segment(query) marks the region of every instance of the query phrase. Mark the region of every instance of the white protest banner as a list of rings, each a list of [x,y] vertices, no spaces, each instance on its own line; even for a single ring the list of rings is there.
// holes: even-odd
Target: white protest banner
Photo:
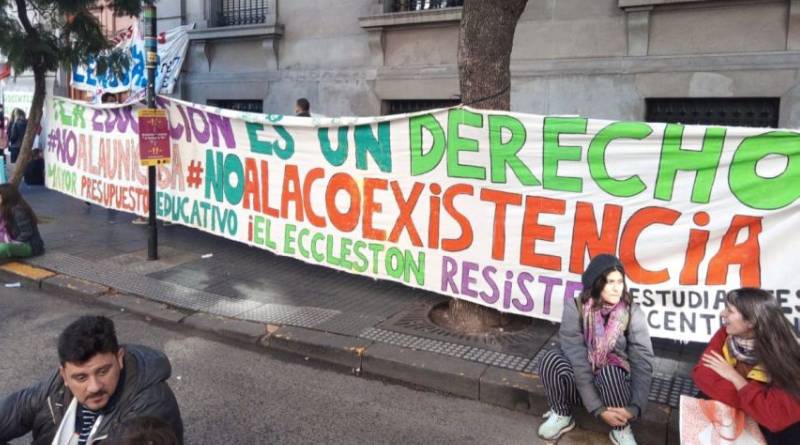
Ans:
[[[130,66],[125,72],[118,76],[110,73],[106,75],[99,75],[96,71],[96,63],[91,59],[87,65],[73,67],[71,74],[71,86],[78,89],[91,92],[97,97],[107,92],[112,93],[128,92],[132,95],[136,95],[145,90],[147,84],[145,62],[144,40],[138,22],[117,34],[114,40],[116,49],[120,49],[130,56]],[[156,92],[162,94],[172,93],[184,60],[189,41],[188,32],[194,24],[176,27],[166,32],[160,33],[158,37],[158,65],[156,71]]]
[[[30,107],[33,101],[33,94],[32,90],[18,90],[7,90],[2,92],[2,100],[0,103],[3,103],[6,116],[6,119],[10,119],[11,112],[15,109],[21,109],[27,114],[29,113]]]
[[[565,303],[581,292],[580,276],[590,257],[605,252],[617,254],[627,270],[629,290],[645,311],[653,336],[705,342],[717,329],[726,291],[743,286],[759,286],[774,292],[796,329],[800,324],[800,277],[795,268],[800,185],[800,133],[784,130],[690,126],[535,115],[456,108],[388,117],[364,118],[304,118],[242,113],[159,97],[158,104],[169,112],[172,163],[159,167],[157,217],[291,257],[348,272],[398,282],[513,313],[558,321]],[[139,165],[135,111],[130,107],[94,107],[55,98],[53,124],[47,136],[47,186],[80,199],[142,215],[147,211],[146,171]]]

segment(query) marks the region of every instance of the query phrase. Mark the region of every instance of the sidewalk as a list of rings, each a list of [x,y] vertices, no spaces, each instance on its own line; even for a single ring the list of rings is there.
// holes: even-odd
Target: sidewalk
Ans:
[[[64,296],[71,295],[135,312],[157,320],[181,324],[272,349],[287,351],[349,368],[356,374],[379,376],[539,415],[548,409],[536,371],[539,357],[554,344],[557,325],[536,319],[523,329],[493,337],[456,335],[438,328],[426,316],[431,307],[447,301],[447,297],[388,282],[375,280],[304,263],[178,225],[159,227],[159,261],[147,261],[147,227],[130,224],[134,216],[118,212],[110,223],[108,210],[38,187],[23,187],[23,194],[40,217],[40,229],[48,253],[21,263],[6,263],[0,270],[8,278]],[[688,374],[701,351],[697,346],[656,340],[656,372],[650,396],[651,405],[635,428],[640,444],[677,444],[677,407],[679,395],[695,392]],[[577,419],[583,429],[603,432],[607,429],[587,415]]]

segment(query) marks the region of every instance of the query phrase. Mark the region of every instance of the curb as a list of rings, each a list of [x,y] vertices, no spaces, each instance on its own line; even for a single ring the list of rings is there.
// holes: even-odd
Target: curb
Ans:
[[[96,298],[109,292],[110,288],[91,282],[61,274],[56,274],[44,279],[40,283],[40,289],[51,294],[57,294],[61,296],[67,296],[75,298],[87,297],[92,298]]]
[[[479,400],[486,403],[532,414],[540,414],[549,410],[541,381],[538,375],[513,371],[489,366],[480,378],[480,389]]]
[[[537,416],[549,410],[544,389],[538,375],[508,370],[454,357],[301,327],[269,325],[223,317],[174,307],[138,296],[121,293],[102,285],[18,262],[0,264],[0,279],[19,282],[25,287],[39,289],[54,296],[81,299],[87,302],[137,314],[151,320],[180,325],[249,345],[259,345],[268,350],[282,351],[349,368],[356,375],[364,374],[411,384],[438,391]],[[651,401],[645,415],[633,426],[641,443],[676,445],[680,442],[677,424],[677,409]],[[581,428],[606,434],[610,428],[581,409],[575,417]]]
[[[56,275],[56,273],[48,270],[29,265],[25,263],[13,261],[0,264],[0,279],[12,282],[19,282],[22,287],[40,289],[43,280]]]
[[[196,312],[182,320],[179,323],[197,330],[209,332],[238,341],[249,344],[256,344],[260,339],[268,334],[267,325],[248,321],[226,318],[199,312]]]
[[[188,314],[161,303],[155,302],[151,300],[125,294],[113,293],[113,292],[97,297],[96,302],[111,307],[143,316],[148,320],[157,320],[162,322],[175,323],[180,323]]]
[[[262,345],[268,348],[294,353],[326,362],[344,366],[351,369],[357,374],[363,372],[363,357],[365,352],[373,347],[373,341],[303,328],[290,326],[283,326],[262,341]]]
[[[480,399],[480,378],[487,369],[488,365],[446,356],[425,351],[414,350],[383,343],[377,343],[366,349],[364,354],[362,368],[364,373],[393,379],[418,385],[472,399]]]

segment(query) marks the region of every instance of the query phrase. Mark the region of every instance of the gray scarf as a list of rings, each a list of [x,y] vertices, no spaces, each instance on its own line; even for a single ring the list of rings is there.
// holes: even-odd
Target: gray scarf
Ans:
[[[754,365],[758,363],[758,358],[755,349],[755,339],[748,339],[736,336],[728,335],[727,342],[728,349],[735,359],[749,365]]]

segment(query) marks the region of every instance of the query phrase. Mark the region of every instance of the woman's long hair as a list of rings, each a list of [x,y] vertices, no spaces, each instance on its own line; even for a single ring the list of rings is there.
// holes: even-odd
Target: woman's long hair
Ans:
[[[23,198],[15,186],[9,183],[0,184],[0,212],[5,222],[7,229],[11,232],[12,223],[14,222],[13,215],[13,211],[14,207],[19,206],[26,212],[28,213],[34,224],[38,224],[38,219],[30,206]]]
[[[620,268],[615,266],[605,271],[595,280],[590,289],[585,289],[581,292],[580,297],[581,304],[585,304],[589,299],[593,299],[593,307],[598,308],[602,306],[602,301],[601,294],[607,282],[607,276],[612,272],[617,271],[621,273],[623,277],[623,288],[622,299],[631,307],[633,299],[628,291],[627,286],[627,280],[624,271]]]
[[[736,308],[747,322],[752,323],[755,336],[755,351],[761,365],[765,367],[771,379],[772,384],[784,390],[800,400],[800,345],[791,325],[783,313],[779,303],[770,293],[758,288],[742,288],[728,292],[726,302]]]
[[[17,119],[18,112],[21,111],[19,108],[14,108],[11,112],[9,119],[8,128],[10,129],[13,125]]]

